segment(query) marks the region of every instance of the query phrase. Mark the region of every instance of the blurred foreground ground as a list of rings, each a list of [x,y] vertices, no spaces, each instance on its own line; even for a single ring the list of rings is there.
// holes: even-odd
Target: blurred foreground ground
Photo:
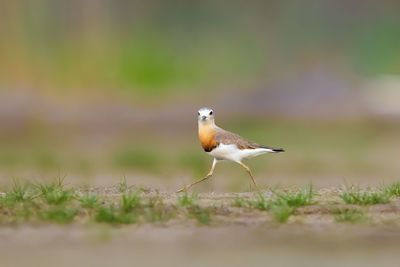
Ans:
[[[173,228],[155,227],[111,229],[107,228],[90,229],[79,227],[21,227],[16,229],[2,228],[0,234],[2,240],[0,244],[1,250],[2,266],[95,266],[197,266],[264,266],[268,265],[285,266],[397,266],[399,259],[397,244],[400,240],[398,229],[390,229],[390,227],[360,227],[348,226],[329,228],[321,226],[313,227],[309,226],[297,227],[290,224],[269,229],[236,226],[232,227],[214,228],[203,227],[197,228]]]

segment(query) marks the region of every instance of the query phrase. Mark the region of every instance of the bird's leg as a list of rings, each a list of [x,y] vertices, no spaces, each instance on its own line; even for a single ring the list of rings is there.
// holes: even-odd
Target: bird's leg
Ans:
[[[251,171],[250,168],[241,162],[238,162],[248,173],[251,178],[252,181],[254,185],[258,191],[259,193],[260,191],[260,190],[256,183]]]
[[[198,180],[186,187],[186,186],[177,191],[176,193],[179,193],[185,191],[189,189],[193,186],[211,177],[213,174],[217,161],[218,160],[214,158],[211,169],[208,174],[204,177]]]

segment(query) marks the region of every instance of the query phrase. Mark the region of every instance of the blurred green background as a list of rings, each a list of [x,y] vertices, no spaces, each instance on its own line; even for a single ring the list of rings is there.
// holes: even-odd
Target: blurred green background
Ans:
[[[6,1],[0,4],[0,180],[3,185],[17,177],[33,180],[65,175],[72,182],[94,184],[114,184],[123,176],[132,184],[171,190],[207,173],[211,160],[202,150],[197,141],[197,109],[203,106],[213,106],[219,125],[260,143],[285,148],[287,153],[260,157],[249,162],[261,185],[314,183],[318,186],[335,185],[346,183],[378,184],[398,179],[400,150],[399,142],[400,94],[400,30],[399,3],[395,1],[213,1],[112,1],[108,0],[86,1]],[[225,163],[218,166],[213,180],[197,190],[247,190],[250,182],[238,165]]]

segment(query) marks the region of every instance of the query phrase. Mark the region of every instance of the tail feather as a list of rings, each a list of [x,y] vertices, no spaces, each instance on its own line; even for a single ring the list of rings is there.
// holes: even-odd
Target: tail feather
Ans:
[[[281,148],[274,148],[266,146],[260,146],[260,148],[263,148],[271,150],[273,152],[277,153],[281,152],[285,152],[285,150]]]

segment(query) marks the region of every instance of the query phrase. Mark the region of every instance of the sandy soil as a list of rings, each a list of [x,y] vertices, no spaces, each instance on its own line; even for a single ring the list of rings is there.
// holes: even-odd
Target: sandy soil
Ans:
[[[398,247],[400,236],[398,229],[390,227],[341,226],[332,228],[321,226],[302,226],[289,224],[270,228],[249,226],[209,227],[188,227],[132,226],[114,229],[70,226],[64,227],[49,226],[39,227],[24,226],[16,229],[10,228],[0,230],[1,240],[0,244],[1,266],[194,266],[349,266],[398,266]]]

